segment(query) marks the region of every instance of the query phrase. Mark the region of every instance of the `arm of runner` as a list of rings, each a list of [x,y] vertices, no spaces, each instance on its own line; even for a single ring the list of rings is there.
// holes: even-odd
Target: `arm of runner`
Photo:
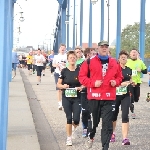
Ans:
[[[142,66],[141,71],[143,74],[147,74],[147,68],[143,61],[142,62]]]
[[[78,89],[79,93],[81,90],[82,92],[83,86],[79,86],[81,87],[75,87],[77,91]]]
[[[124,81],[126,82],[122,82],[121,85],[122,86],[124,87],[129,85],[130,83],[130,81]]]
[[[59,67],[56,60],[57,60],[57,56],[55,55],[53,60],[53,64],[52,62],[53,67]]]
[[[60,89],[64,89],[69,88],[69,85],[65,84],[63,84],[64,76],[64,70],[62,70],[57,83],[57,87]]]

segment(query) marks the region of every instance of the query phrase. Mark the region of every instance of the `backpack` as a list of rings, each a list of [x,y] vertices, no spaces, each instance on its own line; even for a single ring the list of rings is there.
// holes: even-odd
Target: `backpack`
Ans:
[[[90,63],[90,58],[87,59],[88,68],[88,72],[87,77],[90,78],[90,71],[89,67]]]
[[[87,59],[88,68],[88,72],[87,77],[90,78],[90,71],[89,67],[90,63],[90,58]],[[77,69],[78,67],[79,69],[84,61],[82,63],[77,65]]]

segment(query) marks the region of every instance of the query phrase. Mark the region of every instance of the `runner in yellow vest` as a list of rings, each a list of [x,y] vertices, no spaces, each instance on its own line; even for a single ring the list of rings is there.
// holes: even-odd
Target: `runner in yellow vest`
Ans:
[[[32,75],[32,65],[33,59],[32,52],[29,52],[29,55],[27,55],[26,60],[27,60],[27,64],[29,73],[29,75]]]
[[[131,49],[130,56],[131,59],[128,59],[126,66],[128,66],[131,70],[132,68],[132,79],[133,85],[131,89],[132,94],[131,99],[131,104],[130,109],[132,113],[131,115],[134,120],[135,118],[134,107],[133,103],[136,102],[140,101],[139,100],[140,94],[140,84],[142,83],[141,78],[141,73],[146,74],[147,74],[147,68],[143,61],[138,58],[138,51],[134,49],[132,51]]]

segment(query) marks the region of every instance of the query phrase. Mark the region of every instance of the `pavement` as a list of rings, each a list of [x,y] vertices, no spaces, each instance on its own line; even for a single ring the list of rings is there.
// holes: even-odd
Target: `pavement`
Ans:
[[[9,106],[8,111],[9,109],[8,116],[8,133],[7,146],[7,150],[40,150],[40,146],[38,140],[37,134],[35,128],[34,122],[33,121],[32,114],[30,109],[29,104],[25,90],[23,81],[19,71],[17,71],[17,75],[11,83],[10,81],[9,100]]]
[[[77,132],[77,138],[73,142],[73,146],[67,148],[65,144],[66,138],[66,132],[65,127],[66,121],[66,117],[64,112],[58,110],[58,106],[55,88],[54,78],[50,76],[50,72],[47,68],[45,75],[47,76],[42,76],[42,81],[40,85],[36,85],[36,74],[29,76],[27,69],[21,69],[21,75],[17,70],[17,75],[10,84],[9,112],[8,135],[8,150],[40,150],[38,149],[47,150],[86,150],[84,144],[87,139],[82,137],[82,126],[80,122]],[[130,146],[121,146],[122,139],[121,128],[121,113],[119,114],[118,119],[116,131],[116,143],[110,143],[110,150],[150,150],[150,134],[149,130],[150,126],[149,124],[150,120],[149,114],[150,108],[150,103],[146,102],[146,93],[150,91],[147,83],[148,79],[148,75],[144,75],[143,79],[143,83],[141,85],[141,95],[140,100],[135,106],[135,111],[138,119],[130,119],[130,125],[129,138],[131,142]],[[93,146],[91,150],[97,150],[101,149],[101,142],[100,137],[101,127],[101,123],[100,123],[96,134]],[[37,122],[38,117],[36,117],[36,110],[39,118],[44,117],[40,124],[38,120]],[[25,84],[31,85],[33,91],[29,93],[26,89],[31,88]],[[34,101],[37,106],[33,110],[34,104],[33,106]],[[33,93],[33,98],[27,97]],[[44,135],[48,138],[43,139]],[[43,124],[42,128],[38,126]],[[41,145],[48,145],[45,147]]]

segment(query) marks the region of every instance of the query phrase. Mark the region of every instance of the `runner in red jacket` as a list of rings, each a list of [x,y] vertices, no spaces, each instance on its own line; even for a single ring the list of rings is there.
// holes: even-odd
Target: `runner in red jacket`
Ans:
[[[86,146],[87,148],[91,148],[93,143],[93,139],[95,135],[96,131],[96,127],[98,126],[100,119],[101,116],[102,118],[102,128],[101,137],[103,150],[108,150],[109,146],[109,141],[110,141],[113,129],[112,124],[113,112],[115,109],[116,89],[116,87],[120,85],[123,79],[122,74],[121,68],[120,66],[115,59],[108,56],[108,51],[109,51],[108,47],[109,45],[107,41],[102,41],[98,43],[99,48],[98,50],[99,52],[94,58],[90,59],[90,61],[89,68],[86,61],[82,64],[80,69],[79,76],[79,80],[81,84],[87,87],[87,91],[88,93],[87,95],[89,100],[89,104],[93,119],[93,128],[89,136],[91,138],[87,141]],[[88,73],[89,70],[90,72],[90,78],[87,77]]]

